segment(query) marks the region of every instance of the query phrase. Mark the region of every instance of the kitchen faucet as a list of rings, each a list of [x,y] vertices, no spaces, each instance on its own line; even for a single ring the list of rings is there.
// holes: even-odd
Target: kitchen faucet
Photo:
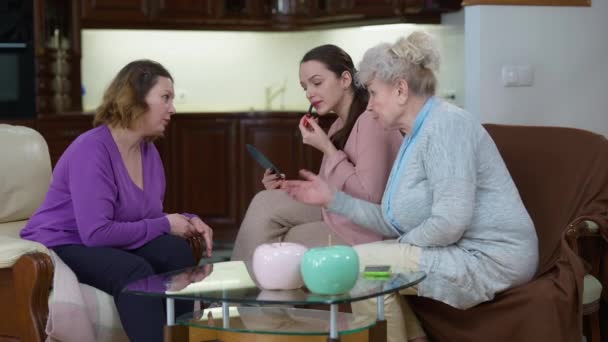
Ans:
[[[286,88],[287,78],[285,78],[281,87],[275,90],[273,90],[273,86],[269,86],[265,87],[265,98],[266,110],[272,110],[272,103],[277,96],[281,95],[281,109],[284,109],[284,95]]]

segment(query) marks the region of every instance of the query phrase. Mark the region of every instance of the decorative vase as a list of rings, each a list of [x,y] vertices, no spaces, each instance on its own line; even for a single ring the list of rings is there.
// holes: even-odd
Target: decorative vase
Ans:
[[[281,242],[279,243],[272,243],[259,245],[254,252],[252,262],[253,272],[261,288],[267,290],[289,290],[299,288],[303,286],[303,282],[300,271],[300,265],[301,259],[307,250],[307,247],[294,243]]]
[[[301,265],[301,272],[304,282],[309,290],[313,293],[324,295],[334,295],[346,293],[353,288],[358,278],[359,272],[359,259],[355,250],[349,246],[340,246],[336,246],[313,248],[307,251],[302,258]]]

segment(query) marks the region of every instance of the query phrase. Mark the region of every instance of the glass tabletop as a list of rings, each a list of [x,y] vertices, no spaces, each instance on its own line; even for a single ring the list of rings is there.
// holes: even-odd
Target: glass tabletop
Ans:
[[[177,320],[178,324],[207,329],[225,331],[265,334],[296,335],[327,335],[330,328],[330,312],[325,310],[317,310],[281,307],[230,307],[228,320],[223,320],[221,308],[208,309],[180,316]],[[339,312],[337,316],[337,328],[340,335],[356,333],[370,328],[375,325],[377,319],[373,316],[352,314]]]
[[[230,261],[203,265],[169,273],[151,276],[131,283],[125,287],[122,291],[135,294],[177,299],[196,300],[207,302],[220,302],[269,305],[275,304],[299,305],[348,303],[394,292],[417,284],[425,278],[425,272],[393,273],[388,279],[366,279],[360,275],[354,287],[347,293],[336,295],[321,295],[312,293],[304,287],[293,290],[265,290],[258,287],[252,279],[244,263],[240,261]]]

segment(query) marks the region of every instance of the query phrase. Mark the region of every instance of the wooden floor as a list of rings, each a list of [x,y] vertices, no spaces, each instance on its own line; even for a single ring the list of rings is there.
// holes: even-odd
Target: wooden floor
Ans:
[[[304,336],[282,335],[264,334],[242,333],[209,330],[205,329],[191,328],[189,331],[189,342],[210,342],[219,340],[223,342],[326,342],[328,337],[323,335],[317,336]],[[368,331],[367,330],[357,333],[340,336],[340,342],[368,342]]]

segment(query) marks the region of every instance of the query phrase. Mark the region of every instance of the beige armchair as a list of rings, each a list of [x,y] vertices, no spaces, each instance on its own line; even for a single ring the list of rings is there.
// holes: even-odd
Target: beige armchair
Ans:
[[[35,341],[44,341],[46,337],[45,328],[49,310],[48,302],[52,284],[54,269],[52,260],[46,247],[38,243],[21,239],[18,233],[43,200],[51,179],[51,164],[47,144],[41,135],[35,130],[25,127],[0,124],[0,304],[0,340]],[[96,289],[99,309],[105,311],[104,321],[120,325],[112,297]],[[195,259],[199,260],[202,254],[202,238],[189,239]]]
[[[0,129],[0,192],[2,200],[0,204],[0,300],[3,304],[0,308],[0,338],[11,337],[24,341],[39,341],[44,339],[44,329],[48,312],[47,302],[53,274],[53,266],[46,247],[38,243],[24,240],[19,237],[19,232],[43,200],[51,179],[51,165],[47,144],[39,133],[30,128],[1,124]]]

